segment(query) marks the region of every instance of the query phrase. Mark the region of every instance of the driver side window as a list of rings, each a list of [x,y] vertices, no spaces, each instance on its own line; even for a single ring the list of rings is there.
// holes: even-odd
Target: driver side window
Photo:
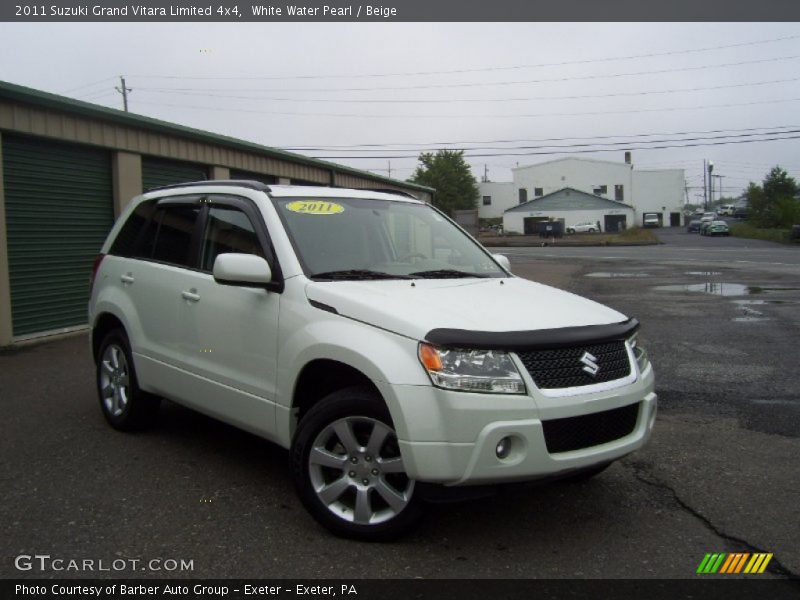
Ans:
[[[219,254],[228,253],[237,253],[252,254],[265,258],[264,252],[257,235],[254,227],[249,218],[243,211],[232,207],[212,206],[209,211],[202,243],[201,269],[208,272],[212,271],[215,259]]]

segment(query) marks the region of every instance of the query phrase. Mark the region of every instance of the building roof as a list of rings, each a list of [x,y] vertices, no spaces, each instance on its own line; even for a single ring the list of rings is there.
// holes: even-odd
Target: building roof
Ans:
[[[556,191],[528,201],[508,209],[504,212],[536,210],[600,210],[613,208],[634,210],[630,205],[591,194],[570,187],[566,187]],[[569,196],[568,202],[564,201]]]
[[[339,164],[312,158],[243,140],[128,112],[121,111],[7,82],[0,80],[0,99],[8,99],[97,119],[183,137],[198,141],[262,155],[281,160],[335,171],[340,173],[354,175],[376,181],[431,193],[436,189],[390,178]]]
[[[595,163],[608,164],[621,167],[627,166],[632,169],[633,165],[628,163],[623,162],[581,157],[563,157],[533,164],[520,166],[511,168],[512,171],[523,170],[559,162],[568,161],[591,162]]]

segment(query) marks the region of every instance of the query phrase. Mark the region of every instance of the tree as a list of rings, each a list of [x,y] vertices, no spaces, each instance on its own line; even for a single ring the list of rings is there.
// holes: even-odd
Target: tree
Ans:
[[[421,153],[418,159],[421,164],[416,169],[409,181],[415,183],[435,188],[434,205],[450,215],[454,210],[476,209],[479,193],[476,180],[472,174],[469,165],[464,161],[463,151],[445,150],[432,153]]]
[[[745,194],[750,208],[751,219],[758,227],[790,227],[800,216],[800,210],[795,197],[800,189],[794,178],[790,177],[784,169],[777,166],[770,170],[763,181],[763,185],[759,186],[751,182]]]

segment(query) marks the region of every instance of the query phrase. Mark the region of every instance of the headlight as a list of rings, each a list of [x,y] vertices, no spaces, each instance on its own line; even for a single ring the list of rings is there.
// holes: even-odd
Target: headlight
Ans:
[[[644,371],[648,363],[648,359],[646,350],[638,344],[638,333],[628,339],[628,343],[632,351],[640,372]]]
[[[442,349],[426,343],[420,343],[418,352],[419,358],[435,386],[446,389],[464,391],[509,394],[524,394],[526,390],[522,378],[507,352],[492,350],[464,350]]]

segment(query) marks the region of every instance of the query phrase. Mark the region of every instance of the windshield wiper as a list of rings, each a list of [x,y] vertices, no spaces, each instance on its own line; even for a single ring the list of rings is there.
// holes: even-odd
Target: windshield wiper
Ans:
[[[465,272],[452,269],[440,269],[438,270],[431,270],[415,272],[409,274],[410,277],[425,278],[437,279],[440,278],[470,278],[468,277],[484,278],[489,277],[489,275]]]
[[[367,280],[390,279],[409,279],[409,277],[402,275],[394,275],[389,273],[364,269],[352,269],[348,270],[341,270],[318,273],[311,275],[310,278],[314,280]]]

